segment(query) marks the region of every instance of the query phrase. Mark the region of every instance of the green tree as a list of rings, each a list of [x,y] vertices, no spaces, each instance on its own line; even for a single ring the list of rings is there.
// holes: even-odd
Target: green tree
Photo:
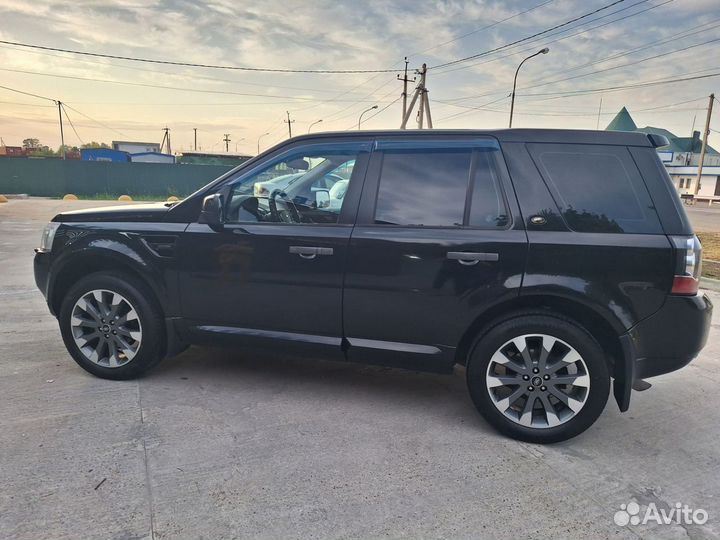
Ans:
[[[22,141],[23,148],[27,150],[32,150],[40,148],[40,142],[38,138],[27,138]]]
[[[99,143],[95,141],[90,141],[92,142],[86,143],[81,145],[80,149],[91,148],[111,148],[108,144],[103,142]]]

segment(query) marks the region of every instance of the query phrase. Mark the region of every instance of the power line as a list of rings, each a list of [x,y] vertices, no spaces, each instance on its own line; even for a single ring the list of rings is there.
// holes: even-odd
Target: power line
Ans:
[[[591,31],[600,28],[631,18],[646,12],[663,6],[675,0],[666,0],[659,4],[653,5],[644,9],[611,20],[549,41],[545,39],[534,39],[526,43],[536,43],[541,41],[545,45],[559,42]],[[455,71],[467,69],[477,66],[493,62],[528,52],[534,50],[535,46],[521,49],[514,52],[479,62],[475,62],[470,64],[436,72],[436,75],[451,73]],[[650,0],[639,0],[633,4],[610,13],[586,22],[589,23],[595,22],[633,8],[641,4],[648,2]],[[584,23],[574,28],[570,28],[550,34],[545,38],[564,33],[581,27]],[[514,49],[518,46],[508,47],[508,50]]]
[[[4,40],[0,40],[0,43],[20,47],[94,57],[146,63],[178,66],[241,71],[281,73],[350,74],[375,73],[387,73],[397,71],[393,69],[338,70],[326,69],[313,70],[305,69],[263,68],[197,63],[179,61],[159,60],[135,57],[80,51]]]
[[[61,102],[61,106],[65,115],[65,117],[70,125],[78,140],[80,141],[81,145],[84,145],[84,142],[77,132],[77,131],[65,108],[65,104]]]
[[[4,86],[0,85],[0,88],[13,92],[33,97],[40,99],[56,102],[56,100],[51,98],[19,90]]]
[[[69,105],[65,104],[70,110],[72,110],[78,114],[93,122],[122,136],[127,138],[127,135],[99,121],[76,109]]]
[[[663,44],[670,41],[676,41],[677,36],[684,34],[680,39],[715,28],[715,26],[694,32],[689,33],[685,30],[667,37],[633,49],[629,49],[608,57],[558,72],[557,74],[569,73],[593,65],[617,58],[649,48],[655,45]],[[538,86],[579,78],[614,69],[639,63],[644,61],[678,52],[715,41],[716,39],[681,49],[678,49],[643,59],[637,61],[590,72],[563,79],[558,79],[544,83],[542,78],[529,81],[521,90]],[[494,95],[502,92],[490,92],[471,96],[467,96],[459,98],[453,98],[445,101],[461,101]],[[626,18],[641,13],[643,11],[624,17]],[[659,7],[664,4],[660,4],[652,7]],[[720,19],[717,19],[711,22],[716,22]]]
[[[641,88],[694,80],[710,78],[720,76],[720,72],[710,74],[663,80],[656,80],[628,85],[619,85],[601,88],[576,90],[560,92],[536,93],[520,94],[523,96],[546,96],[569,95],[583,95],[609,91],[614,91],[633,88]]]
[[[44,73],[33,71],[8,68],[0,68],[0,71],[4,71],[49,77],[65,79],[85,81],[119,85],[182,91],[201,93],[228,95],[246,96],[279,99],[293,99],[297,102],[312,102],[317,101],[316,99],[282,95],[258,94],[216,90],[207,90],[185,87],[181,87],[144,83],[123,81],[66,75],[50,73]],[[326,102],[337,101],[341,100],[328,99]]]
[[[225,82],[235,85],[269,88],[275,88],[326,93],[337,93],[332,90],[282,85],[263,83],[256,83],[244,81],[238,81],[216,77],[192,75],[169,71],[162,71],[134,66],[129,66],[118,64],[109,64],[105,62],[85,59],[70,58],[59,54],[54,54],[42,51],[27,50],[20,48],[0,45],[0,48],[31,54],[46,56],[96,65],[109,66],[116,68],[143,72],[155,74],[165,74],[178,77],[185,79]]]
[[[626,0],[615,0],[615,1],[589,12],[560,24],[536,33],[532,35],[501,46],[466,57],[447,62],[433,66],[427,69],[436,69],[460,63],[480,57],[518,44],[548,33],[552,31],[568,25],[572,23],[588,17],[609,8],[625,1]]]
[[[556,0],[547,0],[532,7],[509,16],[505,18],[466,33],[455,38],[425,49],[409,54],[408,57],[415,56],[433,50],[437,49],[446,45],[460,40],[468,36],[499,25],[519,16],[527,13],[551,3]]]

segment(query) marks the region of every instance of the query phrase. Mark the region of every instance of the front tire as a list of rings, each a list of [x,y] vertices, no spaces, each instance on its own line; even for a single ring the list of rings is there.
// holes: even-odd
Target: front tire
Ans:
[[[581,433],[593,424],[603,411],[609,395],[610,377],[604,353],[598,343],[584,328],[563,317],[543,314],[527,313],[505,320],[492,327],[477,340],[470,354],[467,367],[467,384],[474,403],[482,416],[500,432],[518,440],[536,443],[551,443],[569,439]]]
[[[78,281],[66,294],[61,305],[59,320],[62,337],[68,351],[76,362],[85,370],[101,378],[116,380],[132,379],[154,367],[163,358],[164,342],[163,315],[153,300],[153,295],[146,285],[133,277],[113,272],[98,272],[87,276]]]

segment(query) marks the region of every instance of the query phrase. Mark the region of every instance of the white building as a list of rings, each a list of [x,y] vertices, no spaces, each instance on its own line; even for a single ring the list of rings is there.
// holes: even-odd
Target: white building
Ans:
[[[158,143],[123,141],[112,141],[112,149],[122,151],[132,154],[151,152],[155,152],[160,153],[161,149],[161,145]]]
[[[666,162],[665,166],[672,179],[675,186],[678,190],[679,194],[694,194],[698,170],[697,166],[682,166],[667,164]],[[720,166],[710,166],[706,165],[703,167],[699,190],[696,196],[700,198],[707,197],[718,197],[720,200]]]

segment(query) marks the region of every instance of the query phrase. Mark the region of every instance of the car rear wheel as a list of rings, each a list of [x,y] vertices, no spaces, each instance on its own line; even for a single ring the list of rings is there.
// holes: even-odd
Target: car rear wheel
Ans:
[[[89,275],[77,282],[68,292],[62,302],[59,319],[61,331],[66,347],[77,363],[87,371],[99,377],[110,379],[129,379],[137,376],[151,368],[163,358],[163,319],[160,311],[153,301],[152,294],[142,282],[124,274],[102,272]]]
[[[467,381],[472,399],[482,416],[501,432],[514,438],[530,442],[549,443],[569,439],[586,430],[599,417],[608,399],[610,378],[605,356],[600,346],[586,330],[569,320],[551,315],[528,314],[514,317],[497,324],[478,339],[468,360]]]

